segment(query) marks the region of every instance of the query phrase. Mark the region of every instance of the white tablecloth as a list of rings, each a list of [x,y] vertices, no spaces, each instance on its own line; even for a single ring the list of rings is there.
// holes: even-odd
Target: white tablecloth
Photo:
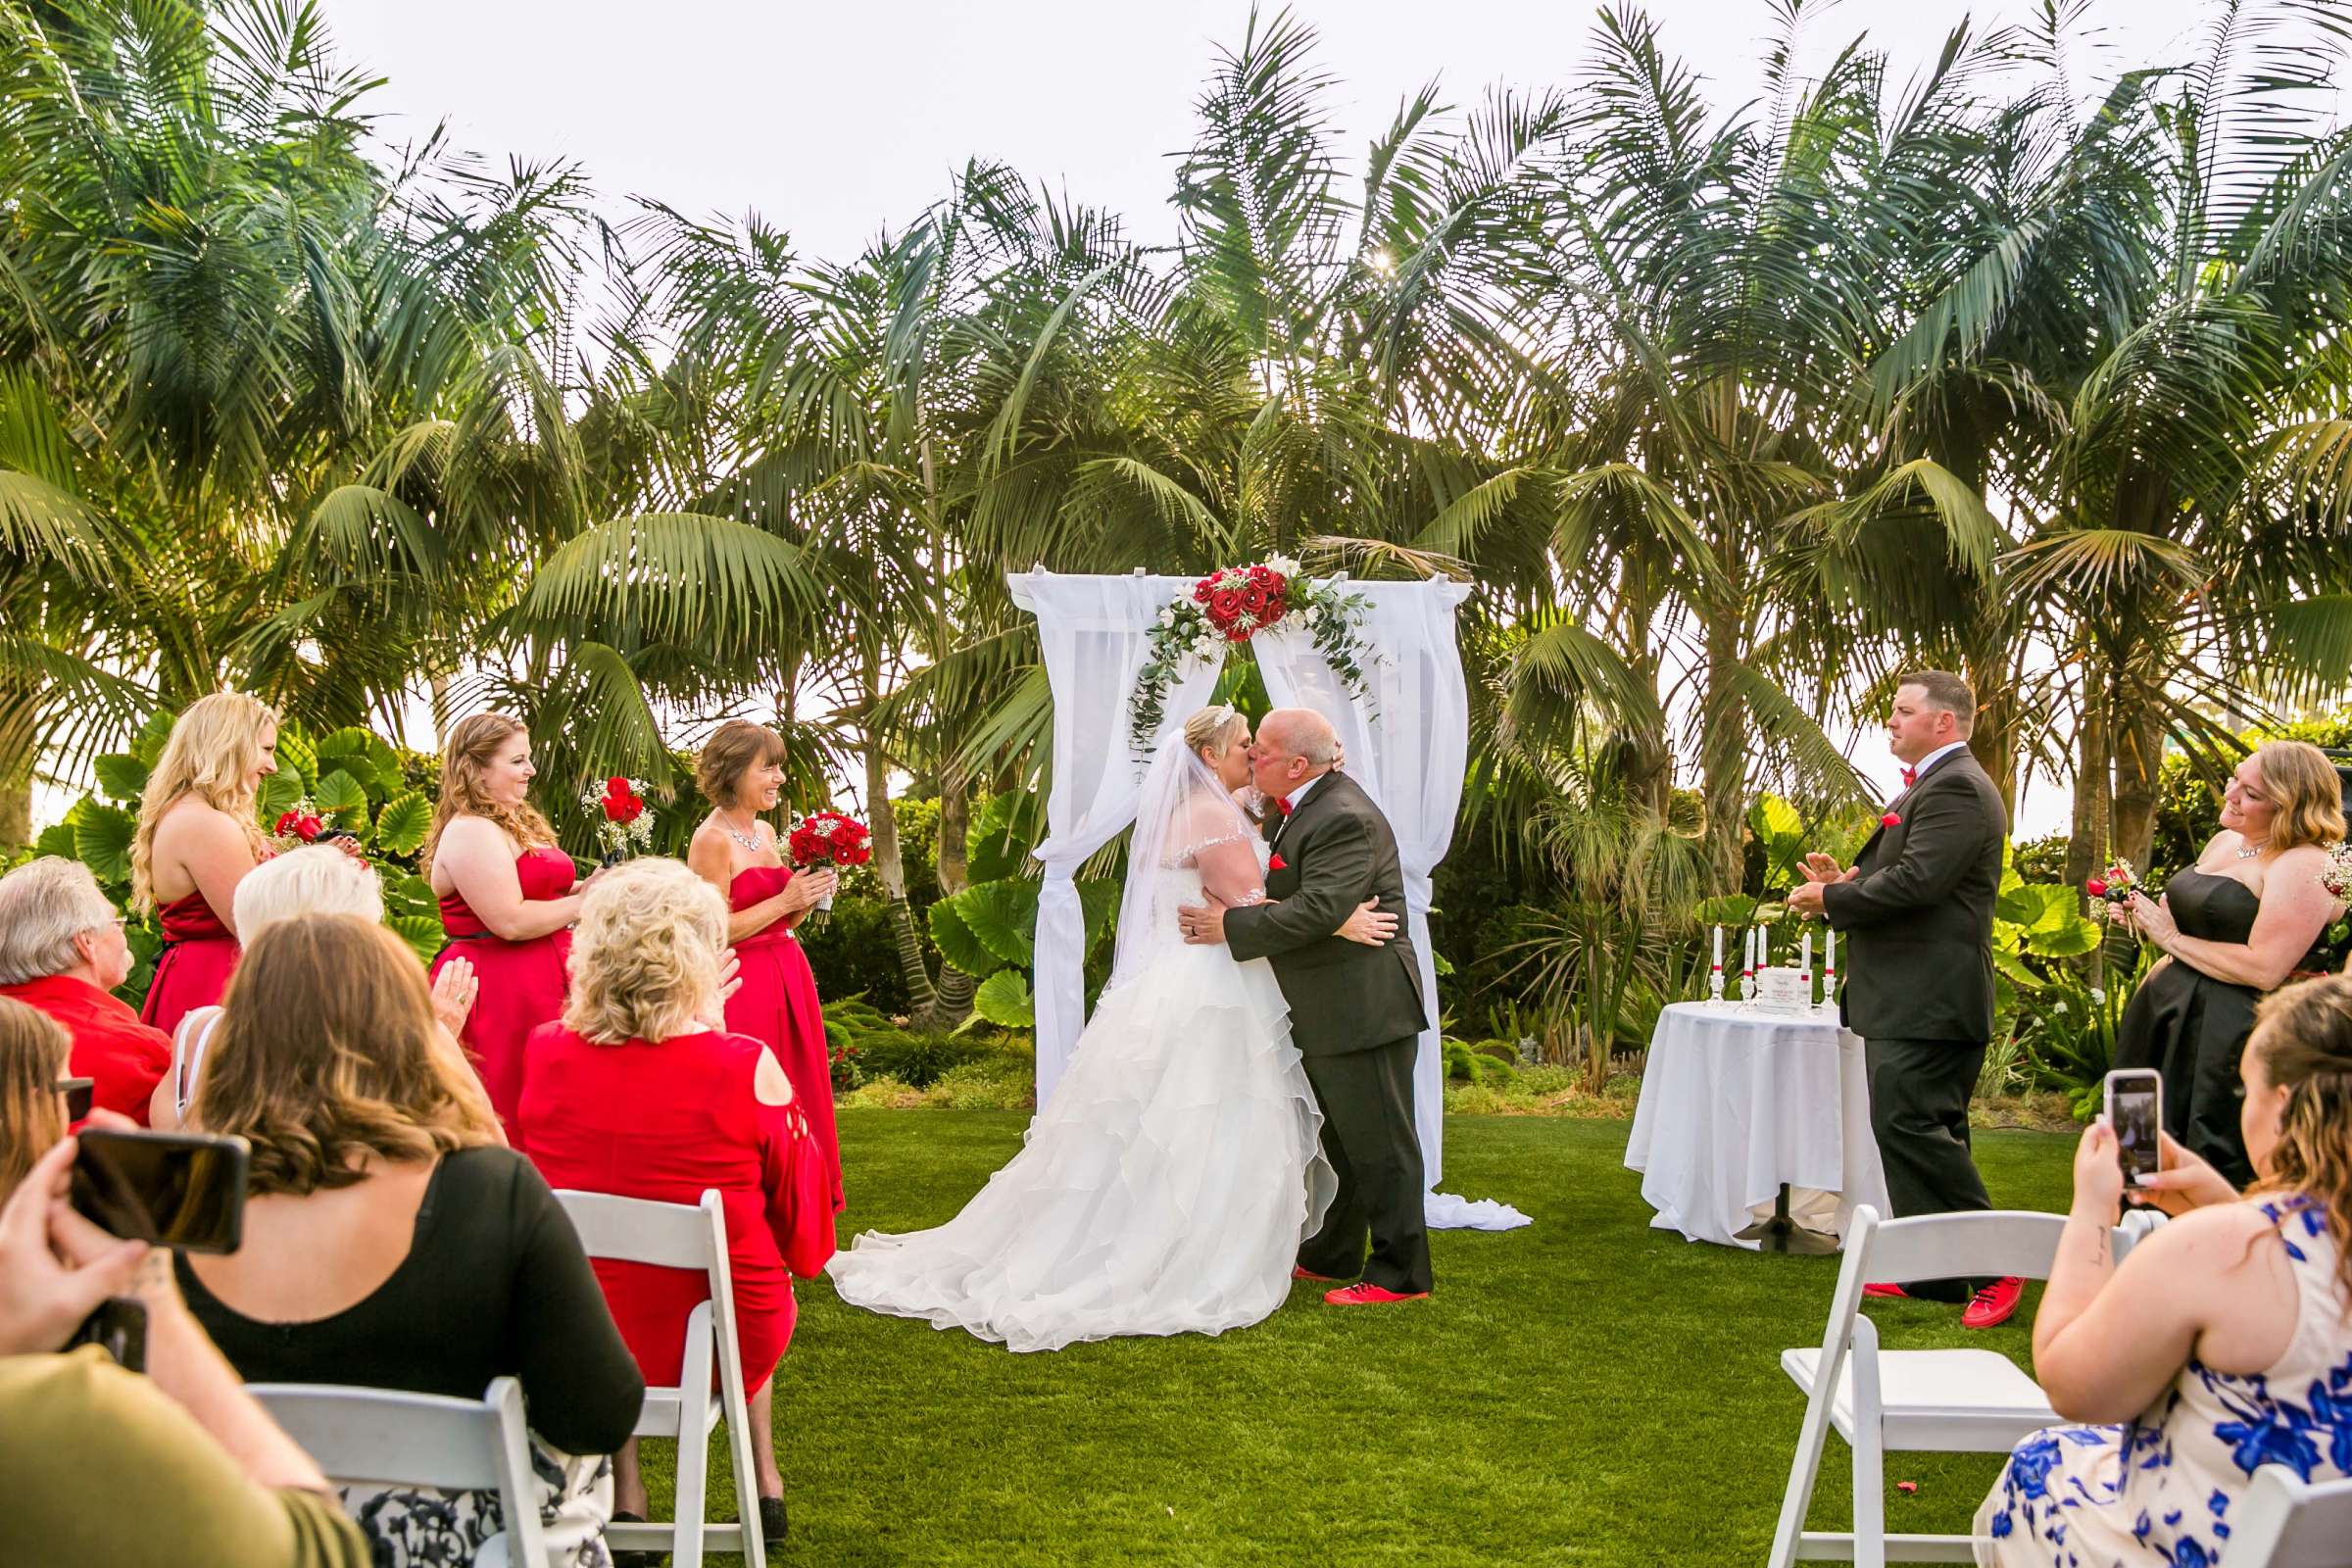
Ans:
[[[1792,1017],[1765,1013],[1737,1004],[1680,1003],[1663,1009],[1653,1034],[1624,1163],[1642,1174],[1642,1197],[1657,1211],[1652,1223],[1695,1240],[1754,1248],[1733,1234],[1772,1214],[1781,1184],[1791,1185],[1791,1215],[1810,1228],[1844,1235],[1852,1207],[1868,1201],[1883,1215],[1892,1212],[1870,1121],[1863,1041],[1826,1013]]]

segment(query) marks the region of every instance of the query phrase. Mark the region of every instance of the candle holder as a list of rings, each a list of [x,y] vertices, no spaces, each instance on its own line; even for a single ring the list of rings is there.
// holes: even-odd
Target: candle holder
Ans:
[[[1744,1003],[1752,1003],[1756,994],[1756,981],[1752,971],[1743,971],[1740,980],[1740,1000]]]
[[[1711,966],[1709,982],[1709,999],[1715,1003],[1725,1000],[1726,978],[1722,964],[1718,963]]]

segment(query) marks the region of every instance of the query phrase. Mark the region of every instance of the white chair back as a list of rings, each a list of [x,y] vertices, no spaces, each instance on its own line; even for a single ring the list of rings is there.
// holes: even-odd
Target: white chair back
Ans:
[[[590,1258],[702,1272],[709,1282],[709,1298],[686,1319],[679,1384],[668,1388],[648,1387],[635,1435],[677,1439],[674,1523],[615,1523],[606,1533],[613,1549],[670,1550],[676,1568],[698,1568],[706,1550],[740,1551],[748,1565],[764,1564],[764,1546],[759,1519],[747,1392],[742,1380],[722,1199],[717,1190],[706,1190],[694,1206],[573,1190],[556,1192]],[[723,1420],[728,1430],[738,1522],[707,1521],[709,1441],[711,1428]],[[715,1402],[710,1394],[714,1366],[720,1391]]]
[[[537,1568],[549,1562],[533,1479],[521,1391],[514,1377],[499,1377],[479,1401],[414,1393],[331,1385],[253,1384],[248,1391],[336,1483],[491,1492],[499,1494],[505,1528],[476,1557],[477,1568],[499,1563]]]
[[[2307,1484],[2282,1465],[2267,1464],[2256,1470],[2246,1495],[2230,1512],[2232,1532],[2228,1553],[2230,1568],[2341,1568],[2352,1561],[2352,1478]]]

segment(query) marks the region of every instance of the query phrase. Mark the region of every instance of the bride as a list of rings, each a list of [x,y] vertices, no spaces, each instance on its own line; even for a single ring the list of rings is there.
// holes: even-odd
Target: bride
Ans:
[[[1299,1241],[1317,1230],[1336,1183],[1319,1151],[1320,1117],[1291,1037],[1285,1001],[1265,959],[1237,962],[1224,947],[1184,944],[1175,909],[1209,893],[1230,906],[1264,901],[1263,840],[1237,802],[1250,777],[1248,720],[1228,706],[1199,711],[1161,748],[1146,779],[1130,854],[1111,978],[1061,1080],[1027,1131],[1025,1147],[945,1226],[899,1236],[865,1233],[827,1265],[842,1300],[880,1312],[927,1319],[1026,1352],[1120,1335],[1215,1334],[1260,1321],[1285,1300]],[[1395,925],[1366,902],[1338,933],[1377,946]]]

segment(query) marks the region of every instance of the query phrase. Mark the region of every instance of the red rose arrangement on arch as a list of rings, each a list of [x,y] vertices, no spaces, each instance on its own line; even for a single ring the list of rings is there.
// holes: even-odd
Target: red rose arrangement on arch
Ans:
[[[1275,555],[1261,563],[1219,568],[1199,579],[1188,593],[1180,593],[1160,612],[1149,638],[1149,649],[1131,705],[1131,746],[1138,758],[1149,756],[1163,718],[1167,692],[1188,662],[1221,660],[1227,651],[1269,629],[1302,631],[1358,702],[1368,699],[1366,666],[1372,657],[1358,629],[1369,607],[1365,595],[1347,592],[1345,574],[1320,584],[1303,578],[1298,561]]]
[[[654,817],[644,798],[644,782],[623,776],[609,777],[601,793],[593,787],[583,791],[579,803],[593,823],[605,865],[612,864],[632,855],[643,853],[651,848]]]

